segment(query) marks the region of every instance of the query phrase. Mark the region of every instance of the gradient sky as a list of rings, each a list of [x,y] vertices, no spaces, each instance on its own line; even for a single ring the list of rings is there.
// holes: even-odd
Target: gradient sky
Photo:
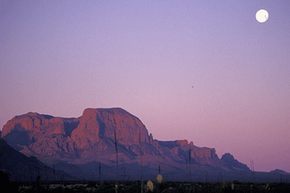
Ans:
[[[188,139],[198,146],[214,147],[219,157],[228,151],[237,159],[250,167],[250,160],[254,161],[255,171],[269,171],[277,168],[290,172],[290,11],[290,0],[222,0],[218,1],[202,0],[178,1],[165,0],[127,1],[61,1],[57,0],[41,1],[25,1],[3,0],[0,3],[0,129],[9,120],[15,116],[30,112],[66,117],[80,117],[85,108],[100,108],[121,107],[140,118],[155,139],[162,140]],[[263,8],[269,12],[269,20],[262,24],[256,21],[255,15],[258,10]]]

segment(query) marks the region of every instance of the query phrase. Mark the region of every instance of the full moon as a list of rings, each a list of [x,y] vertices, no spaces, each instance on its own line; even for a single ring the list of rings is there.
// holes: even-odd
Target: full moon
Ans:
[[[256,19],[258,22],[263,23],[267,21],[269,17],[269,15],[267,11],[263,9],[259,9],[261,10],[257,11],[256,15]]]

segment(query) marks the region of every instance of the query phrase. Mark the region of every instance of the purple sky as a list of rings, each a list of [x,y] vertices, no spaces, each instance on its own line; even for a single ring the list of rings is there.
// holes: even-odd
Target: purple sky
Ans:
[[[58,1],[24,1],[2,0],[0,4],[0,129],[9,120],[15,116],[30,112],[66,117],[80,117],[85,108],[100,108],[121,107],[140,118],[154,138],[161,140],[189,139],[197,146],[215,147],[219,158],[228,151],[240,161],[250,166],[250,160],[254,161],[255,171],[269,171],[277,168],[290,172],[290,5],[290,1],[257,0],[253,1],[228,0],[214,1],[197,0],[193,1],[154,1]],[[255,15],[258,10],[263,8],[269,12],[269,20],[262,24],[256,21]]]

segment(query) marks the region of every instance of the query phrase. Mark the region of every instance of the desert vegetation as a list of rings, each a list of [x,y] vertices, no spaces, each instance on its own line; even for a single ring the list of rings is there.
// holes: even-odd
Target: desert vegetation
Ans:
[[[196,182],[192,183],[186,182],[164,182],[160,183],[156,182],[153,182],[153,189],[150,189],[144,182],[143,192],[150,193],[277,193],[275,192],[284,193],[288,193],[290,189],[290,183],[250,183],[228,182],[224,181],[220,183],[210,183]],[[97,181],[84,182],[56,183],[58,182],[45,183],[41,183],[37,181],[33,183],[14,183],[10,184],[11,190],[9,187],[9,192],[26,193],[33,193],[37,192],[50,193],[80,193],[78,192],[87,193],[112,193],[116,192],[116,185],[115,181],[107,182],[95,182]],[[141,181],[127,181],[123,182],[119,181],[118,192],[121,193],[134,193],[141,192]]]

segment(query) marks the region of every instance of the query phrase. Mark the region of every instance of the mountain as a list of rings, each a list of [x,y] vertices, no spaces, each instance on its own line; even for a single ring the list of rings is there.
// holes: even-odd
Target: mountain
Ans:
[[[60,171],[56,171],[42,163],[34,157],[28,157],[17,151],[8,145],[5,140],[0,138],[0,171],[10,174],[9,175],[10,180],[15,181],[28,181],[35,180],[37,176],[40,176],[40,180],[61,180],[59,179],[67,180],[76,179],[65,173]]]
[[[283,174],[289,175],[289,173],[283,170],[277,169],[270,171],[270,173]]]
[[[66,118],[56,117],[34,113],[29,113],[15,117],[7,122],[3,127],[1,136],[15,149],[27,155],[33,155],[45,163],[50,165],[54,164],[60,169],[69,172],[73,175],[78,175],[83,172],[83,176],[98,176],[92,170],[97,172],[98,164],[114,173],[116,165],[116,145],[117,145],[119,169],[124,168],[130,168],[125,175],[132,175],[139,172],[141,167],[147,168],[145,173],[156,173],[158,168],[162,168],[163,172],[186,175],[188,176],[190,172],[209,172],[234,171],[249,170],[247,166],[226,155],[224,159],[219,159],[215,152],[215,148],[199,147],[186,140],[166,141],[159,141],[153,138],[153,134],[149,134],[144,124],[135,116],[120,108],[113,108],[109,109],[85,109],[82,116],[77,118]],[[107,171],[107,176],[110,176]]]
[[[250,170],[247,165],[242,163],[237,160],[229,153],[225,153],[221,158],[221,160],[228,164],[230,167],[236,170],[239,170],[250,171]]]

